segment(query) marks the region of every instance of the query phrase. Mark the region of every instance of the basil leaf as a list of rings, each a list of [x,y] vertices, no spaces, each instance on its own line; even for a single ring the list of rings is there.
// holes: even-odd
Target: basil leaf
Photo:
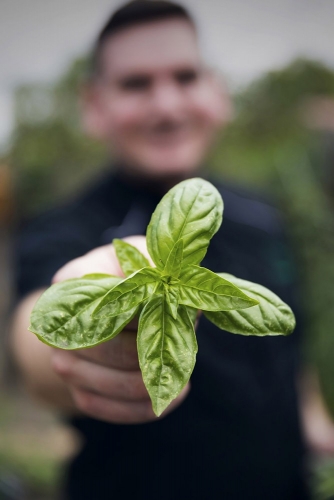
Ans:
[[[185,306],[188,312],[189,317],[193,324],[195,325],[197,318],[198,313],[198,309],[189,306]]]
[[[171,276],[177,279],[181,271],[183,256],[183,240],[178,240],[173,247],[168,257],[162,274],[166,275]]]
[[[183,265],[200,263],[204,257],[210,240],[220,227],[222,219],[223,205],[222,199],[218,191],[211,183],[198,178],[194,178],[179,183],[164,196],[156,208],[147,229],[147,246],[150,254],[158,269],[162,270],[167,262],[168,257],[175,244],[178,240],[183,239],[184,246],[183,255]]]
[[[121,281],[122,281],[123,278],[116,276],[108,274],[100,273],[90,273],[85,275],[78,279],[93,279],[91,280],[99,279],[110,278],[115,278],[115,284],[116,284]]]
[[[140,270],[123,280],[105,295],[98,305],[93,313],[93,316],[115,316],[123,313],[137,306],[152,295],[155,291],[156,287],[160,280],[160,274],[155,268],[147,267]]]
[[[197,350],[197,344],[193,326],[185,307],[179,307],[177,319],[172,317],[163,294],[150,299],[140,315],[137,341],[139,360],[144,382],[151,398],[154,412],[159,417],[172,400],[176,398],[188,381],[194,368]]]
[[[288,335],[295,329],[295,319],[292,311],[289,306],[285,303],[275,294],[261,285],[240,279],[228,274],[220,273],[220,275],[232,282],[251,297],[257,300],[260,303],[252,308],[234,311],[214,312],[204,312],[207,318],[220,328],[230,332],[245,335],[255,335],[259,336],[270,335]]]
[[[112,288],[119,283],[120,278],[106,275],[96,275],[99,277],[94,279],[86,277],[95,275],[88,275],[82,278],[75,278],[54,284],[39,298],[31,314],[29,330],[36,334],[40,340],[49,345],[64,349],[75,349],[93,346],[110,339],[117,335],[136,314],[137,308],[132,309],[116,318],[108,318],[92,319],[91,314],[103,296]]]
[[[174,285],[172,286],[167,286],[165,287],[166,291],[165,293],[167,302],[170,308],[173,318],[175,319],[177,318],[177,314],[179,302],[179,294],[180,290],[178,285]]]
[[[182,270],[179,277],[180,283],[180,294],[179,303],[199,309],[212,311],[216,311],[248,308],[258,304],[257,300],[249,297],[242,292],[238,287],[209,270],[200,266],[191,265]]]
[[[141,269],[146,267],[150,267],[150,263],[146,258],[137,248],[130,244],[122,240],[118,239],[114,239],[113,243],[119,263],[123,272],[125,276],[129,276],[135,272]]]

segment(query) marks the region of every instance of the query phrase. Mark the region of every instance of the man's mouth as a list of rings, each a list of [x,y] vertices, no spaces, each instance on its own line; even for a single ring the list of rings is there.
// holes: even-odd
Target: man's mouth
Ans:
[[[188,124],[177,124],[169,122],[165,122],[158,125],[151,129],[147,131],[147,136],[151,142],[163,144],[173,143],[178,142],[184,139],[189,136],[189,132],[190,130]]]

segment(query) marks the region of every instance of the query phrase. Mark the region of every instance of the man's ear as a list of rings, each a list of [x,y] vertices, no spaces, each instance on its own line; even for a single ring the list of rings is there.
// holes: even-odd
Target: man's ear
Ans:
[[[234,118],[234,113],[233,104],[228,90],[227,85],[223,78],[215,72],[211,70],[208,74],[209,81],[211,90],[212,110],[212,116],[218,126],[224,126],[230,122]]]
[[[107,128],[99,91],[95,83],[88,83],[82,87],[80,94],[80,106],[82,127],[84,131],[89,137],[102,141],[106,139]]]

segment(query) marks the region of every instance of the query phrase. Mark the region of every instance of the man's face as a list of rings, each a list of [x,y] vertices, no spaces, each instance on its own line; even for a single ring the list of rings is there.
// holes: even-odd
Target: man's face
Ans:
[[[118,159],[122,161],[125,167],[146,176],[159,178],[171,176],[187,176],[192,174],[202,162],[209,149],[222,118],[222,109],[221,94],[211,75],[202,67],[195,31],[191,24],[186,20],[176,18],[132,26],[113,35],[106,41],[101,54],[101,73],[94,86],[91,99],[90,108],[98,125],[98,135],[104,139]]]

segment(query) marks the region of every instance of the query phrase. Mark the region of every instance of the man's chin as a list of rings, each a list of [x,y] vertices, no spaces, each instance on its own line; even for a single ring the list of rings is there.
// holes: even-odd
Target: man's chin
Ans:
[[[199,175],[200,167],[203,164],[201,159],[198,158],[199,155],[191,155],[187,154],[179,155],[144,154],[125,158],[119,158],[119,163],[122,167],[123,174],[139,183],[152,184],[156,183],[158,185],[170,186],[184,179],[190,178]]]
[[[190,177],[198,172],[199,159],[189,158],[173,158],[166,155],[163,157],[152,157],[143,159],[140,163],[137,164],[137,169],[144,175],[157,178],[162,178],[171,176]]]
[[[197,165],[181,165],[166,164],[162,165],[147,165],[142,167],[138,172],[142,175],[149,179],[155,180],[160,183],[162,182],[170,184],[173,184],[185,179],[196,176],[199,169]]]

